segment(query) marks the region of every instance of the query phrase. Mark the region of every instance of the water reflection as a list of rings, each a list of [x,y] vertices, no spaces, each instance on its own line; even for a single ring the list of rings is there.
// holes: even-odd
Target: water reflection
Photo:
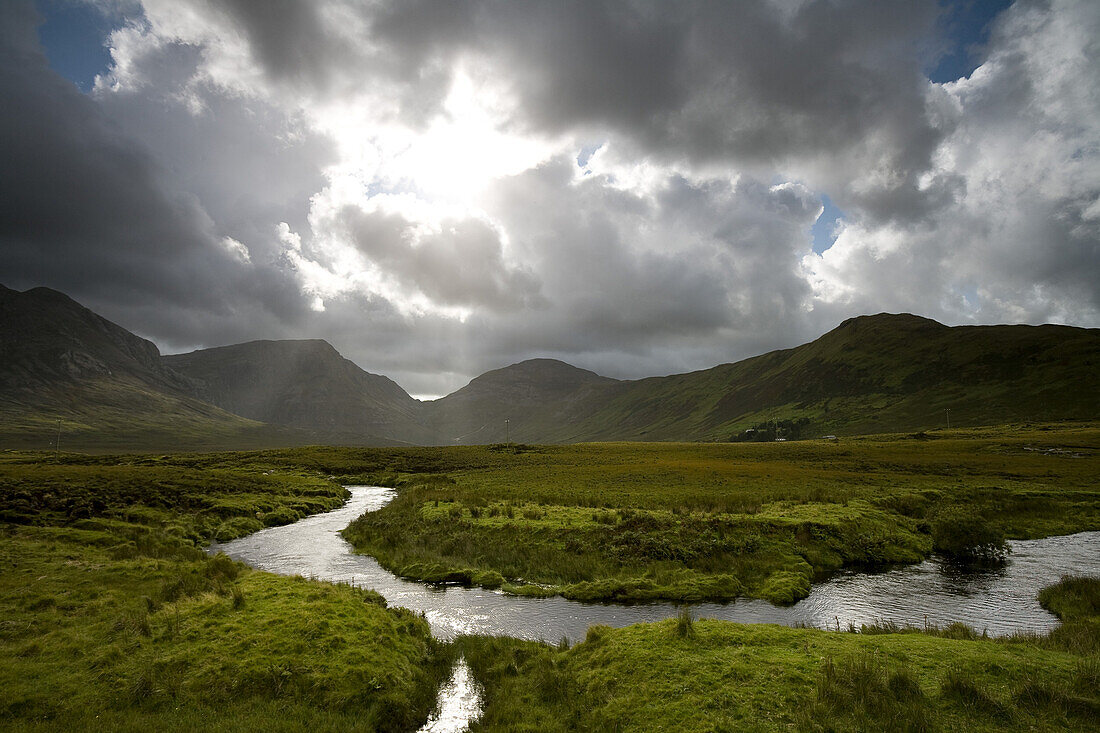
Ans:
[[[742,600],[728,604],[701,604],[694,606],[695,615],[749,623],[772,623],[830,628],[883,622],[919,626],[962,622],[996,636],[1022,631],[1045,632],[1057,626],[1057,619],[1039,606],[1036,597],[1040,588],[1058,580],[1063,574],[1100,575],[1100,531],[1014,543],[1007,566],[968,572],[933,559],[917,564],[877,572],[843,571],[814,586],[809,596],[791,607],[778,607],[762,600]],[[484,589],[429,586],[397,578],[368,556],[356,555],[337,532],[362,513],[379,509],[393,497],[393,490],[373,487],[350,487],[353,496],[342,508],[281,527],[269,528],[215,548],[260,569],[353,584],[378,590],[392,606],[402,606],[424,613],[437,637],[447,638],[466,633],[506,634],[516,637],[556,642],[563,636],[578,642],[592,623],[617,627],[675,616],[679,608],[667,603],[636,605],[589,604],[557,598],[541,599],[522,598]]]
[[[460,657],[456,662],[449,680],[440,690],[437,710],[424,726],[419,729],[418,733],[456,733],[467,729],[471,721],[481,713],[481,695],[470,669],[464,658]]]

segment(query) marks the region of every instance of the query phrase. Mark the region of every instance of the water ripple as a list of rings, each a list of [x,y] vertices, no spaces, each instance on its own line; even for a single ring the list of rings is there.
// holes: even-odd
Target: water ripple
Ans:
[[[961,622],[992,635],[1048,631],[1057,626],[1057,619],[1038,605],[1038,589],[1057,581],[1064,574],[1100,576],[1100,531],[1026,541],[1013,541],[1009,564],[999,569],[964,572],[936,560],[877,572],[843,571],[814,586],[809,596],[791,607],[779,607],[761,600],[746,599],[727,604],[700,604],[692,607],[696,616],[750,623],[771,623],[829,628],[885,622],[919,626]],[[380,592],[392,606],[402,606],[425,614],[435,635],[444,639],[468,633],[504,634],[521,638],[556,642],[564,636],[572,642],[582,640],[589,625],[602,624],[618,627],[676,616],[679,607],[666,603],[626,605],[580,603],[558,597],[544,599],[522,598],[480,588],[434,587],[397,578],[368,556],[354,554],[350,545],[336,533],[361,514],[381,508],[394,496],[393,490],[374,487],[349,487],[353,497],[341,508],[284,526],[271,528],[213,548],[262,570],[353,584]]]

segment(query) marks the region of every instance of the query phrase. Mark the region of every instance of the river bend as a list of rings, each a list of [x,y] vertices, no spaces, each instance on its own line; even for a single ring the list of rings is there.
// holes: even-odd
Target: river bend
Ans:
[[[1056,618],[1038,605],[1037,592],[1066,574],[1100,576],[1100,531],[1013,542],[1009,563],[1002,568],[960,572],[934,558],[917,564],[875,572],[844,570],[813,586],[809,596],[790,607],[779,607],[762,600],[746,599],[727,604],[697,604],[692,607],[696,616],[746,623],[771,623],[829,628],[885,622],[916,626],[943,625],[958,621],[993,635],[1048,631],[1059,625]],[[617,627],[674,617],[680,608],[670,603],[627,605],[582,603],[558,597],[543,599],[518,597],[491,590],[453,586],[440,587],[399,579],[368,556],[356,554],[337,533],[359,515],[382,508],[394,495],[393,490],[375,487],[349,487],[352,497],[342,508],[279,527],[272,527],[234,541],[211,547],[258,569],[351,584],[379,591],[391,606],[402,606],[425,615],[437,637],[448,639],[460,634],[502,634],[520,638],[557,642],[564,636],[574,643],[584,638],[588,626],[599,623]]]

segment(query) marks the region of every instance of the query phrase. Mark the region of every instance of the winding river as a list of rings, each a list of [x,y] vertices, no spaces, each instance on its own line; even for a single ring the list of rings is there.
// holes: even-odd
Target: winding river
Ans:
[[[1039,589],[1056,581],[1064,574],[1100,576],[1100,531],[1014,542],[1008,565],[997,569],[961,573],[936,559],[879,572],[843,571],[814,586],[808,597],[790,607],[779,607],[762,600],[741,600],[727,604],[698,604],[692,607],[696,616],[748,623],[772,623],[836,629],[881,622],[918,626],[961,622],[992,635],[1047,631],[1058,625],[1057,619],[1039,606],[1036,597]],[[377,510],[393,499],[394,490],[374,487],[348,487],[353,495],[344,507],[210,548],[262,570],[353,584],[379,591],[390,604],[424,613],[437,637],[448,639],[460,634],[503,634],[521,638],[556,642],[565,636],[571,643],[583,639],[590,624],[604,624],[615,627],[675,617],[680,608],[668,603],[625,605],[583,603],[558,597],[543,599],[518,597],[490,590],[452,586],[437,587],[399,579],[368,556],[354,554],[350,545],[336,534],[362,513]]]

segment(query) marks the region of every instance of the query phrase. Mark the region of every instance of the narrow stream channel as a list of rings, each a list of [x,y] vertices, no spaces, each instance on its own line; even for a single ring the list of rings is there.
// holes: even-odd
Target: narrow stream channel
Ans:
[[[696,616],[748,623],[772,623],[833,629],[882,622],[919,626],[961,622],[992,635],[1006,635],[1021,631],[1045,633],[1058,625],[1057,619],[1038,605],[1037,591],[1067,574],[1100,576],[1100,531],[1028,541],[1013,541],[1009,564],[994,570],[960,572],[936,559],[879,572],[843,571],[814,586],[808,597],[790,607],[780,607],[761,600],[740,600],[727,604],[699,604],[692,607]],[[381,567],[372,557],[354,554],[350,545],[336,533],[361,514],[381,508],[395,495],[389,488],[349,487],[353,496],[342,508],[285,526],[269,528],[243,538],[211,548],[263,570],[353,584],[379,591],[390,604],[424,613],[437,637],[448,639],[460,634],[501,634],[556,643],[564,636],[572,643],[583,639],[589,625],[602,624],[618,627],[676,616],[678,607],[670,603],[623,605],[582,603],[561,598],[531,599],[478,588],[436,587],[400,579]]]
[[[423,727],[417,733],[457,733],[467,728],[470,721],[480,713],[481,707],[480,693],[465,658],[459,658],[453,668],[451,677],[439,692],[438,709]]]

